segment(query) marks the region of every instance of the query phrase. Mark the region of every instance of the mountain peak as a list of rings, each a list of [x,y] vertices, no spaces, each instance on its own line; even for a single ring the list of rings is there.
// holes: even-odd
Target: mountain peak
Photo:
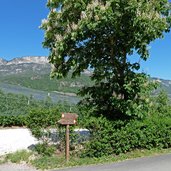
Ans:
[[[1,58],[0,59],[0,65],[4,65],[8,63],[7,62],[5,59]]]
[[[30,63],[43,64],[47,64],[48,62],[48,58],[45,56],[24,56],[26,57],[16,58],[15,58],[11,60],[6,62],[7,65],[16,64],[16,65],[19,64]]]

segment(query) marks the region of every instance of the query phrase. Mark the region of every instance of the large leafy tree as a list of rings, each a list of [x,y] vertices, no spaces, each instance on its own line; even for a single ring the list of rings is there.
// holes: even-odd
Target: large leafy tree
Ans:
[[[92,78],[95,82],[95,86],[84,88],[81,93],[83,95],[88,94],[86,103],[95,106],[99,113],[112,117],[136,116],[140,117],[144,116],[142,110],[145,110],[145,105],[148,100],[146,96],[151,88],[148,83],[148,80],[145,74],[136,72],[140,67],[139,62],[131,62],[127,59],[135,52],[139,55],[140,59],[145,60],[149,57],[148,44],[158,38],[163,37],[164,32],[168,32],[171,26],[170,7],[168,0],[49,0],[47,4],[50,10],[50,12],[47,19],[43,20],[42,27],[45,31],[45,36],[44,47],[49,48],[50,52],[49,57],[50,61],[53,65],[52,76],[65,77],[70,70],[73,71],[72,75],[77,76],[87,68],[92,68]]]

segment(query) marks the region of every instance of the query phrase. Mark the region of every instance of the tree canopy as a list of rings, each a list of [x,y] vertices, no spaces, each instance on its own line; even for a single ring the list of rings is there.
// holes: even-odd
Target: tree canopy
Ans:
[[[170,11],[171,7],[168,0],[49,0],[47,4],[50,10],[48,17],[44,19],[41,26],[45,31],[44,47],[49,48],[50,52],[49,57],[50,61],[54,66],[52,72],[52,76],[61,77],[65,77],[71,69],[73,72],[73,76],[77,76],[86,69],[91,68],[93,73],[91,78],[97,83],[94,86],[82,89],[82,95],[88,94],[88,102],[97,107],[99,111],[97,112],[111,114],[112,116],[129,115],[135,115],[141,117],[140,110],[141,112],[144,101],[139,102],[145,90],[150,89],[146,84],[148,82],[145,74],[136,72],[140,67],[140,62],[130,62],[128,58],[131,55],[135,52],[141,57],[139,58],[146,61],[149,56],[148,44],[158,38],[162,38],[165,32],[170,31],[171,23],[171,18]],[[143,100],[147,99],[143,97]]]

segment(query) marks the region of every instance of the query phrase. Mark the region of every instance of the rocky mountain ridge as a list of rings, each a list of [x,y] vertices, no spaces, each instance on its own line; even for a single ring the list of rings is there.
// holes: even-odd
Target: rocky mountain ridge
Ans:
[[[21,73],[26,74],[30,73],[30,75],[34,75],[34,73],[38,74],[39,75],[41,73],[50,73],[50,65],[46,56],[27,56],[25,57],[17,58],[11,59],[13,60],[8,61],[4,59],[0,58],[0,76],[3,77],[9,75],[17,74]]]
[[[13,60],[8,61],[2,58],[0,58],[0,65],[11,65],[15,64],[13,65],[24,64],[32,63],[39,64],[48,64],[48,58],[45,56],[24,56],[26,57],[17,58],[11,59]]]

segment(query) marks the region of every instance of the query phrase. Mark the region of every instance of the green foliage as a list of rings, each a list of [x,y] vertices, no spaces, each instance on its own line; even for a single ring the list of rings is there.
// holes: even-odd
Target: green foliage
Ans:
[[[8,116],[15,115],[27,115],[32,108],[47,107],[51,107],[55,106],[55,104],[51,102],[53,101],[48,101],[47,99],[43,101],[39,101],[32,98],[32,96],[30,97],[25,96],[20,94],[4,93],[4,92],[0,90],[0,115],[4,115]]]
[[[61,112],[73,112],[78,113],[78,109],[77,109],[76,105],[72,105],[67,103],[67,102],[62,103],[62,102],[57,104],[53,103],[51,99],[48,97],[43,101],[37,101],[32,98],[32,97],[33,96],[29,97],[23,95],[19,95],[10,93],[5,93],[1,91],[0,92],[0,126],[4,127],[19,126],[27,126],[32,128],[36,127],[40,127],[44,128],[52,126],[57,125],[57,122],[61,116]]]
[[[36,158],[36,159],[32,161],[32,163],[35,167],[40,169],[42,170],[49,169],[58,168],[62,167],[66,164],[65,159],[64,157],[56,156],[43,156],[39,158]]]
[[[43,101],[37,101],[30,97],[30,98],[26,96],[9,93],[5,93],[1,91],[0,92],[0,126],[4,127],[19,126],[25,126],[28,121],[29,117],[28,119],[27,116],[32,108],[47,108],[55,106],[52,102],[47,100]],[[64,106],[63,108],[65,108]],[[62,107],[62,104],[61,105]]]
[[[36,138],[42,142],[42,143],[36,145],[34,150],[38,152],[38,154],[49,156],[53,154],[56,148],[50,144],[52,141],[51,137],[52,133],[52,129],[55,130],[59,131],[55,133],[58,134],[59,134],[58,138],[60,138],[60,129],[58,127],[58,122],[61,117],[61,113],[60,113],[58,108],[48,108],[50,109],[42,108],[38,108],[40,109],[35,109],[31,110],[27,118],[27,127],[30,128],[30,129],[32,133]]]
[[[0,115],[19,115],[19,114],[23,115],[27,114],[30,107],[28,104],[28,100],[29,100],[26,96],[20,95],[16,95],[11,93],[7,93],[7,94],[1,91],[0,92]]]
[[[150,108],[145,101],[149,89],[147,80],[145,74],[136,74],[140,67],[140,62],[130,62],[131,55],[135,52],[139,55],[141,60],[147,60],[149,56],[148,44],[156,39],[164,36],[163,32],[168,32],[171,26],[170,3],[166,0],[158,0],[152,1],[140,0],[142,1],[130,0],[121,1],[115,0],[109,0],[97,1],[93,0],[89,1],[85,0],[53,0],[49,0],[47,4],[50,10],[47,20],[43,20],[41,28],[45,30],[45,34],[44,47],[51,49],[49,54],[50,63],[54,65],[52,72],[52,77],[56,76],[57,78],[66,77],[70,70],[73,69],[72,77],[79,76],[86,68],[92,68],[93,73],[91,77],[94,81],[95,85],[91,87],[84,88],[80,95],[88,95],[87,101],[91,106],[95,106],[98,114],[102,114],[106,115],[110,118],[124,119],[137,118],[143,118],[147,114],[140,111]]]
[[[79,111],[78,106],[74,104],[70,104],[64,101],[64,102],[59,103],[56,105],[60,113],[61,112],[67,112],[65,113],[69,112],[74,113],[78,113]]]
[[[158,85],[154,82],[150,82],[148,77],[144,74],[134,74],[132,73],[130,78],[124,82],[126,83],[121,87],[118,89],[123,89],[121,90],[127,93],[123,96],[112,89],[116,86],[117,86],[117,82],[112,82],[111,84],[107,82],[105,83],[96,84],[95,86],[82,89],[81,94],[82,95],[90,94],[89,95],[89,96],[84,99],[81,103],[82,103],[90,108],[94,108],[94,114],[98,115],[101,114],[111,119],[125,119],[138,118],[142,118],[148,115],[150,107],[150,102],[149,104],[151,91],[155,89]],[[117,93],[118,95],[115,94]]]
[[[57,122],[61,116],[61,115],[58,110],[57,108],[49,109],[41,108],[37,108],[39,109],[35,109],[31,110],[27,118],[28,118],[28,124],[27,122],[28,127],[32,128],[37,126],[38,127],[46,128],[50,126],[54,126],[58,123]]]
[[[27,121],[26,122],[27,118],[27,117],[23,115],[10,115],[8,116],[4,115],[0,115],[0,126],[3,127],[7,127],[18,126],[20,127],[25,126]]]
[[[129,151],[132,151],[136,149],[142,149],[163,148],[167,148],[171,147],[171,131],[170,133],[171,125],[171,117],[166,117],[152,116],[142,120],[132,120],[127,123],[122,121],[110,121],[103,117],[97,118],[91,118],[90,123],[86,125],[88,129],[90,129],[92,137],[86,146],[83,156],[96,157],[100,157],[105,155],[125,153]]]
[[[38,109],[38,108],[31,110],[28,116],[27,117],[27,127],[30,128],[31,131],[34,136],[40,140],[41,140],[42,143],[36,145],[35,149],[39,154],[46,155],[51,155],[55,153],[53,152],[57,149],[60,151],[64,151],[65,147],[65,128],[64,126],[60,126],[58,122],[61,118],[61,112],[60,112],[62,109],[62,112],[72,112],[76,110],[76,107],[72,107],[66,104],[63,105],[61,104],[55,108],[51,108],[47,109],[48,108],[42,108]],[[76,136],[73,132],[73,129],[70,128],[70,136],[71,144],[74,144],[76,141]],[[57,147],[52,146],[51,143],[55,143],[56,141],[52,136],[54,135],[58,142],[59,143],[55,146]]]
[[[152,107],[151,112],[158,114],[160,116],[171,116],[171,105],[170,100],[167,94],[163,89],[162,92],[161,90],[157,96],[152,98],[153,100],[153,109]]]
[[[36,138],[40,139],[44,139],[47,135],[51,133],[47,130],[45,132],[45,129],[51,128],[53,127],[57,127],[57,123],[61,116],[61,112],[60,114],[58,108],[47,109],[43,108],[38,108],[40,109],[35,109],[31,110],[29,114],[28,113],[27,122],[27,127],[31,129],[32,133]]]
[[[8,154],[5,156],[5,160],[10,161],[13,163],[19,163],[23,161],[25,162],[29,162],[29,158],[32,154],[33,153],[23,150],[22,151],[18,151],[14,153]]]
[[[36,152],[41,155],[47,156],[51,156],[55,153],[56,149],[57,148],[53,145],[50,146],[46,143],[42,143],[44,144],[38,143],[40,144],[36,144],[35,149]]]

